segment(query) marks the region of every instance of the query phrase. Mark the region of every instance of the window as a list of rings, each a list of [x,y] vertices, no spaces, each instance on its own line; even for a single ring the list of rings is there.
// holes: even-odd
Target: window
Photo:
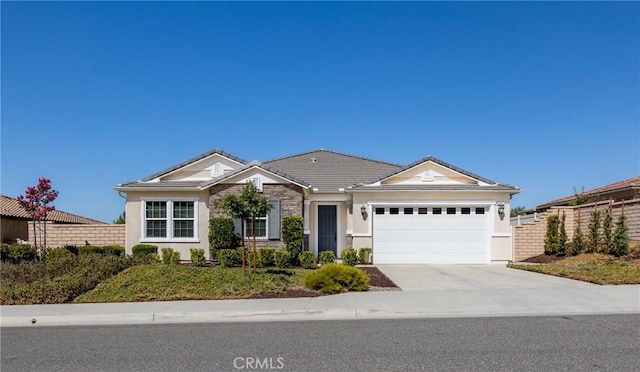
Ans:
[[[413,208],[404,208],[404,213],[405,215],[409,215],[413,214]]]
[[[475,212],[477,215],[484,214],[485,210],[483,207],[480,207],[475,209]]]
[[[267,232],[268,220],[268,216],[264,216],[260,217],[255,217],[255,238],[267,238],[268,234]],[[245,238],[253,238],[253,224],[251,219],[247,219],[245,222]]]
[[[433,214],[442,214],[442,208],[438,207],[437,208],[433,208]]]
[[[464,214],[469,215],[471,212],[471,208],[468,208],[464,207],[466,208],[461,208],[461,214],[466,215]]]
[[[446,213],[449,214],[456,214],[456,208],[448,207],[450,208],[446,208]]]
[[[379,208],[375,208],[375,214],[379,215],[383,215],[385,212],[385,208],[381,208],[377,207]]]
[[[390,214],[397,214],[395,215],[399,214],[399,208],[390,208]]]
[[[418,214],[427,214],[427,208],[418,208]]]
[[[192,200],[146,200],[144,203],[144,220],[143,225],[142,240],[154,241],[179,239],[187,239],[192,240],[197,239],[197,202]]]
[[[155,238],[162,237],[166,237],[167,233],[167,202],[163,201],[155,201],[153,202],[146,202],[145,210],[146,228],[145,237]]]
[[[194,237],[194,202],[188,201],[178,201],[173,203],[173,219],[174,223],[173,225],[174,237],[182,238],[186,237],[189,238]]]

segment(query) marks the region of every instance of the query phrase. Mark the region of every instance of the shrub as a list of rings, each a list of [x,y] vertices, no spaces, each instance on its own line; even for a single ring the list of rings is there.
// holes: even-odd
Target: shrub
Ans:
[[[158,251],[158,247],[154,245],[144,244],[138,244],[132,247],[132,255],[134,259],[143,259],[148,255],[156,253],[157,255]]]
[[[602,234],[600,246],[600,252],[607,254],[614,254],[616,250],[613,238],[613,220],[611,212],[608,208],[604,213],[602,224]]]
[[[358,262],[358,257],[357,252],[355,249],[351,248],[347,248],[342,251],[342,256],[343,264],[349,266],[355,266]]]
[[[108,255],[112,255],[122,257],[125,255],[125,251],[124,247],[120,246],[95,246],[88,245],[84,246],[80,246],[78,249],[78,254],[81,255],[93,254]]]
[[[601,214],[596,208],[591,214],[591,218],[588,227],[588,234],[587,253],[593,253],[597,252],[600,242],[600,236]]]
[[[0,260],[4,263],[10,263],[17,264],[23,262],[27,262],[34,261],[37,256],[37,252],[36,248],[30,245],[26,244],[0,244]]]
[[[222,249],[217,251],[217,258],[219,263],[221,267],[231,267],[237,264],[241,261],[240,251],[236,249]]]
[[[59,248],[49,249],[47,252],[46,260],[49,261],[59,259],[62,257],[70,256],[74,256],[74,254],[65,248],[61,247]]]
[[[308,269],[312,269],[317,267],[317,263],[315,258],[312,252],[310,251],[302,251],[298,256],[300,264],[303,268]]]
[[[545,254],[550,255],[556,254],[559,243],[559,238],[558,229],[560,221],[558,215],[552,214],[547,219],[546,231],[545,242]]]
[[[285,249],[286,250],[283,250],[275,251],[275,265],[276,267],[281,269],[290,267],[291,263],[291,255],[289,251]]]
[[[237,248],[239,244],[238,239],[234,232],[234,221],[230,218],[211,218],[209,221],[209,236],[210,257],[217,257],[217,252],[222,249],[233,249]]]
[[[335,263],[336,259],[335,253],[332,251],[321,251],[319,255],[319,261],[321,265],[323,265],[331,263]]]
[[[78,256],[67,253],[58,253],[63,249],[53,249],[53,258],[49,255],[49,260],[43,261],[4,265],[0,271],[0,280],[2,284],[0,288],[0,301],[1,305],[18,304],[47,304],[71,302],[75,297],[96,287],[98,283],[132,265],[133,261],[128,257],[119,257],[111,255],[86,254]]]
[[[363,247],[365,248],[360,248],[358,252],[358,260],[360,264],[371,264],[371,257],[372,249],[368,247]]]
[[[262,267],[271,267],[275,265],[275,259],[274,261],[275,253],[276,249],[272,248],[262,248],[258,250],[258,264]]]
[[[78,255],[79,251],[78,250],[78,246],[74,245],[65,245],[64,248],[65,249],[69,251],[71,253],[75,255]]]
[[[350,291],[366,291],[369,287],[369,278],[363,270],[353,267],[332,263],[324,265],[319,269],[313,272],[306,277],[305,286],[311,289],[319,289],[324,293],[328,293],[332,294]]]
[[[191,248],[190,251],[190,256],[193,266],[198,267],[204,267],[206,264],[204,249],[195,248]]]
[[[626,222],[626,216],[623,214],[618,217],[613,235],[613,240],[615,249],[612,253],[616,256],[623,256],[629,253],[630,238],[628,232],[628,228]]]
[[[580,222],[578,219],[578,221],[575,228],[571,245],[572,249],[571,248],[572,255],[577,255],[583,252],[585,249],[584,234],[583,236],[582,230],[580,226]],[[579,214],[579,209],[578,212]]]
[[[304,237],[304,219],[300,216],[289,216],[282,219],[282,240],[285,244],[287,249],[291,254],[293,262],[295,265],[302,248]]]
[[[161,249],[162,255],[162,262],[165,264],[172,265],[176,265],[180,263],[180,253],[176,251],[175,251],[171,248],[163,248]]]

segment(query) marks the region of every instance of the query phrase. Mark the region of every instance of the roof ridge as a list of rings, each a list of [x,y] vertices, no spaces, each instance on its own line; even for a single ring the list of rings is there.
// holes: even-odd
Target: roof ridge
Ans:
[[[359,159],[375,162],[383,164],[397,166],[401,167],[401,164],[384,161],[367,157],[331,150],[323,148],[319,148],[319,149],[303,152],[287,156],[285,156],[262,162],[264,163],[268,163],[286,159],[300,156],[308,154],[315,152],[326,152]]]

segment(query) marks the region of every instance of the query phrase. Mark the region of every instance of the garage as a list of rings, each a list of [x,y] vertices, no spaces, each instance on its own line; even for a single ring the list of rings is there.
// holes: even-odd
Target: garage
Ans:
[[[489,249],[488,210],[486,206],[471,205],[457,206],[422,206],[373,206],[373,259],[376,264],[486,264],[490,261]]]

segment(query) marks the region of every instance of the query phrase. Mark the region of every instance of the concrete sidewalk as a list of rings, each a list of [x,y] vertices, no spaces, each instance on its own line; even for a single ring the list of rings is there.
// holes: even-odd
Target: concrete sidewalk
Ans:
[[[230,322],[278,321],[413,318],[520,316],[640,313],[640,285],[604,286],[587,284],[562,287],[483,289],[442,291],[438,290],[351,293],[313,298],[273,299],[258,299],[129,303],[37,305],[0,306],[0,327],[92,325]]]

